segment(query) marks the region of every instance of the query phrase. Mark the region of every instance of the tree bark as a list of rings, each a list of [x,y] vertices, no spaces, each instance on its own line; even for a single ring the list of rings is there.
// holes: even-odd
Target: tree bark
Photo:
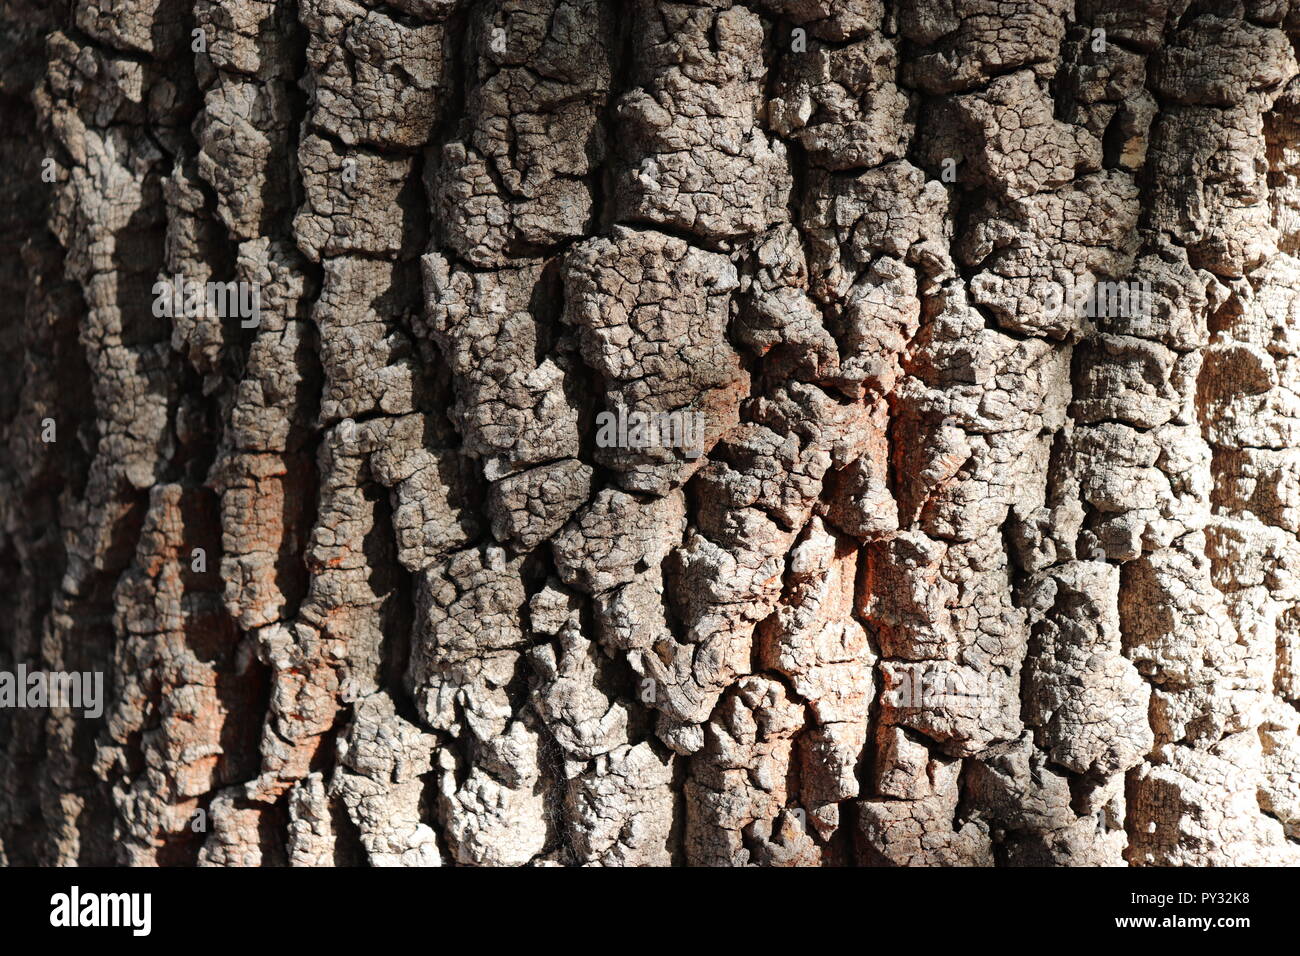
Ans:
[[[63,0],[5,0],[0,31],[0,423],[0,569],[11,610],[0,619],[0,669],[106,674],[103,714],[65,707],[0,708],[0,860],[11,864],[244,865],[1231,865],[1300,863],[1300,73],[1300,4],[1281,0]]]

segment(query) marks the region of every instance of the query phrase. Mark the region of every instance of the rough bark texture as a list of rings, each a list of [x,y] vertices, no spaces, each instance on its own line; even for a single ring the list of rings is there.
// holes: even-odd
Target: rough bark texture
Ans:
[[[0,859],[13,864],[393,865],[1300,864],[1300,78],[1300,2],[1265,0],[7,0],[0,4],[0,520],[0,668],[106,672],[109,698],[97,720],[70,709],[0,709]],[[260,288],[260,321],[154,314],[154,283],[174,277]],[[701,447],[600,442],[601,412],[702,415]],[[1134,315],[1045,307],[1042,290],[1148,282],[1152,307]]]

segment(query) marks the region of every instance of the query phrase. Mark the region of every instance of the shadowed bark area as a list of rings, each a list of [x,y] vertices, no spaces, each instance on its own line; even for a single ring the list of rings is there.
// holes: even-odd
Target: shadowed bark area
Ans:
[[[1300,1],[1240,0],[0,0],[0,586],[0,671],[102,672],[104,712],[0,706],[0,863],[151,865],[1300,865],[1300,65]]]

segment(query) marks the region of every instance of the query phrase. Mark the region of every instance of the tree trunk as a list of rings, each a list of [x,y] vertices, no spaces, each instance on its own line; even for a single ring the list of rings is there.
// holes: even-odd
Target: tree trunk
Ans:
[[[49,0],[0,2],[0,363],[2,579],[12,605],[0,622],[0,671],[105,675],[103,708],[11,704],[0,711],[0,859],[12,864],[317,865],[1091,865],[1300,863],[1300,163],[1299,4],[1281,0]]]

